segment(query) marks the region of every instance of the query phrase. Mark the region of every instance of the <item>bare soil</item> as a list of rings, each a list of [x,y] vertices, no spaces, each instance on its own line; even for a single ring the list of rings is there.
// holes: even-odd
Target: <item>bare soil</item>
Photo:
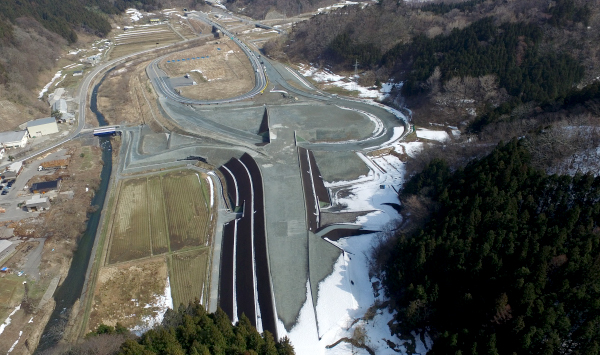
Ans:
[[[168,274],[165,256],[125,263],[114,266],[108,266],[100,269],[96,286],[90,319],[88,323],[89,329],[94,329],[101,323],[114,326],[118,321],[129,329],[139,325],[143,317],[151,316],[158,309],[154,307],[146,307],[146,305],[155,303],[156,297],[164,294]]]
[[[193,49],[172,54],[161,61],[160,66],[170,77],[180,77],[188,73],[200,72],[203,79],[197,78],[197,85],[179,88],[182,96],[203,100],[208,100],[233,97],[248,92],[254,86],[255,78],[250,62],[241,49],[232,41],[228,39],[219,39]],[[198,57],[201,59],[187,60]],[[185,58],[185,61],[177,61]]]

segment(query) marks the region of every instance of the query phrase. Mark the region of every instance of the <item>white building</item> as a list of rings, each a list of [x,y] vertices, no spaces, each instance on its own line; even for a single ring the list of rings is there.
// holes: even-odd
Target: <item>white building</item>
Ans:
[[[5,148],[0,145],[0,160],[2,160],[4,156],[5,152]]]
[[[65,116],[68,112],[68,108],[67,103],[65,99],[59,99],[52,104],[52,111],[56,111],[60,112],[63,116],[63,119],[65,119],[64,115]]]
[[[30,137],[40,136],[47,135],[59,132],[58,127],[56,121],[53,117],[47,117],[49,118],[44,118],[31,121],[27,122],[27,128]]]
[[[8,132],[0,132],[0,144],[6,148],[25,147],[28,138],[27,131],[10,131]]]

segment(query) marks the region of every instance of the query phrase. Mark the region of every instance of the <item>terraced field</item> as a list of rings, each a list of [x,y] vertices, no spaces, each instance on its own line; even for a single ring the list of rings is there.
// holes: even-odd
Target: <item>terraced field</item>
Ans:
[[[174,254],[171,257],[171,268],[172,272],[171,276],[173,303],[175,308],[181,303],[186,304],[190,301],[199,298],[204,305],[207,301],[208,293],[204,289],[208,282],[203,282],[206,278],[208,262],[208,250],[205,248],[187,252]]]
[[[118,34],[113,39],[115,46],[110,53],[110,58],[112,59],[139,51],[156,47],[157,45],[163,45],[177,42],[183,39],[175,33],[165,24],[164,24],[142,27],[141,26]]]

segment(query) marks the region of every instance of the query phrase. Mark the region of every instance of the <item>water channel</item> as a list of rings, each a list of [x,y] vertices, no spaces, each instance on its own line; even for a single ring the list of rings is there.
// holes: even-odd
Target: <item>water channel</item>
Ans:
[[[86,230],[79,240],[77,248],[73,255],[72,263],[67,276],[61,285],[54,293],[56,305],[54,310],[40,340],[36,353],[52,348],[62,339],[72,308],[76,300],[80,298],[85,281],[86,273],[94,244],[96,233],[98,228],[112,169],[112,145],[109,137],[99,137],[102,154],[103,167],[100,174],[101,182],[90,205],[98,206],[97,210],[89,215]],[[100,127],[108,124],[103,115],[98,111],[97,102],[98,89],[112,69],[110,69],[93,89],[91,97],[90,109],[95,114]]]

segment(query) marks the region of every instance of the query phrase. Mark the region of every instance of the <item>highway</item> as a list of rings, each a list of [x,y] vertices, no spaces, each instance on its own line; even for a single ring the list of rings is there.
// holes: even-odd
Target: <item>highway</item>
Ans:
[[[188,16],[193,17],[217,28],[224,36],[228,36],[231,39],[239,46],[249,59],[255,74],[255,84],[253,89],[246,93],[232,98],[213,100],[197,100],[184,97],[179,95],[171,85],[165,72],[157,64],[167,56],[163,56],[158,58],[151,62],[146,71],[154,86],[160,95],[169,99],[184,104],[203,105],[227,103],[244,100],[248,99],[262,92],[267,87],[267,79],[259,59],[256,54],[252,51],[240,40],[222,26],[212,21],[206,15],[199,13],[189,13]]]

